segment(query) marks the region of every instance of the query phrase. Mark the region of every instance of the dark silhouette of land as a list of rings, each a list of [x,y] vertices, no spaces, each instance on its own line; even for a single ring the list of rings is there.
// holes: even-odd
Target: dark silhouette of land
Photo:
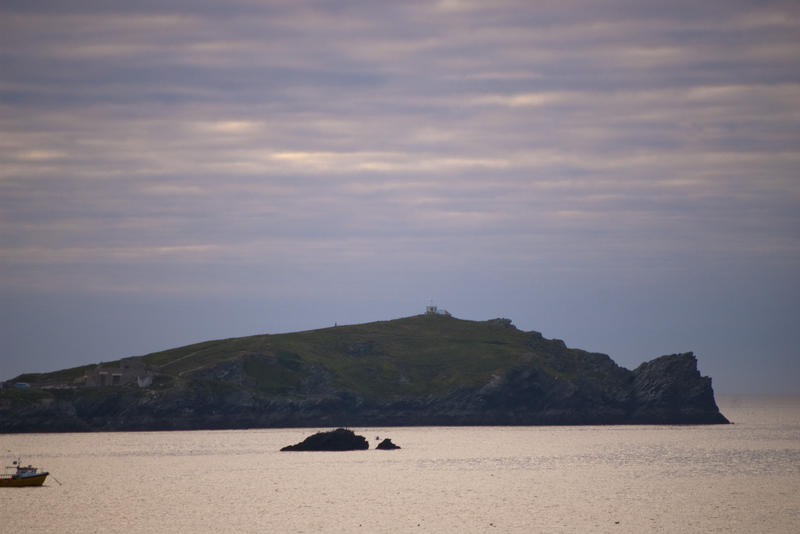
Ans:
[[[567,347],[562,340],[544,338],[539,332],[518,330],[508,319],[470,321],[433,313],[399,319],[301,332],[210,341],[142,356],[48,373],[22,375],[0,389],[0,432],[31,432],[284,427],[333,427],[438,425],[727,424],[716,405],[710,379],[699,374],[693,353],[665,355],[629,370],[617,365],[609,356]]]

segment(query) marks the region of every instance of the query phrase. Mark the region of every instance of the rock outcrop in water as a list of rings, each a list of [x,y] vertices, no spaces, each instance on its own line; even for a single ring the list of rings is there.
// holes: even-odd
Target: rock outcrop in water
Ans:
[[[390,438],[386,438],[377,445],[375,449],[384,450],[396,450],[401,448],[392,442]]]
[[[519,331],[507,318],[479,322],[438,315],[423,315],[394,320],[295,333],[211,341],[131,359],[37,375],[23,375],[16,380],[31,385],[26,389],[7,388],[0,390],[0,432],[29,432],[294,427],[343,427],[429,425],[727,424],[715,402],[710,378],[701,376],[693,353],[675,354],[654,359],[631,371],[619,366],[607,355],[568,348],[562,340],[544,338],[540,333]],[[147,380],[135,380],[117,385],[96,386],[98,376],[125,367],[150,373]]]
[[[283,447],[280,451],[341,451],[364,450],[369,448],[367,440],[363,436],[357,435],[353,431],[341,428],[335,430],[324,432],[319,432],[294,445]]]

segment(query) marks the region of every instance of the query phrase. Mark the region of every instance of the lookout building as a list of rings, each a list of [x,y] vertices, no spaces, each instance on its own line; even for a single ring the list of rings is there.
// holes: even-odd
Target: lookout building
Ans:
[[[430,305],[426,306],[426,315],[436,315],[451,316],[451,315],[448,311],[443,309],[438,309],[437,305]]]

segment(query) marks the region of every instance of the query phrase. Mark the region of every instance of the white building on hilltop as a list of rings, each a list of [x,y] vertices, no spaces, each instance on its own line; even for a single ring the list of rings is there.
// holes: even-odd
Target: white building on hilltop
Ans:
[[[426,314],[429,315],[436,315],[451,316],[451,315],[447,310],[441,309],[441,310],[435,305],[429,305],[427,306],[426,307]]]

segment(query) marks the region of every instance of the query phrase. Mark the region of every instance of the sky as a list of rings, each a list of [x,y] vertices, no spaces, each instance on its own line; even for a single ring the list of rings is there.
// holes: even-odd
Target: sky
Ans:
[[[50,2],[5,0],[0,3],[0,379],[117,359],[212,339],[313,329],[415,315],[433,303],[466,320],[509,317],[518,328],[562,339],[571,347],[605,353],[629,369],[660,355],[693,350],[718,394],[800,393],[800,4],[794,1],[407,1],[224,1]]]

